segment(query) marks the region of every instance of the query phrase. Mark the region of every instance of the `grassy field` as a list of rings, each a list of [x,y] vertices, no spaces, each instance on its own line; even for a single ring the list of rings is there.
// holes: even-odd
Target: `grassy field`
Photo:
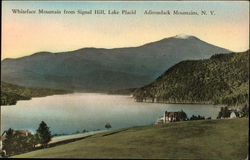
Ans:
[[[120,132],[114,131],[97,134],[91,137],[81,140],[66,144],[27,153],[20,155],[14,156],[14,158],[155,158],[178,159],[215,159],[238,160],[246,159],[248,152],[248,119],[244,118],[239,119],[207,120],[180,122],[132,128],[125,130],[121,130]]]

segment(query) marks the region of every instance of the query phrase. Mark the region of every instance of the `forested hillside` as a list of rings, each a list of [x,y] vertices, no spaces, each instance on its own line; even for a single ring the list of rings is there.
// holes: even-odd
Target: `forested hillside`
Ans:
[[[249,51],[240,53],[220,54],[213,55],[210,59],[187,61],[183,61],[175,65],[169,69],[152,83],[135,91],[134,96],[137,101],[161,102],[170,103],[206,103],[234,105],[248,103],[249,87],[249,80],[248,76],[249,70]]]
[[[1,105],[14,105],[19,100],[28,100],[32,98],[30,97],[40,97],[57,94],[63,94],[68,93],[71,91],[59,90],[50,89],[40,88],[28,88],[4,82],[1,81]]]

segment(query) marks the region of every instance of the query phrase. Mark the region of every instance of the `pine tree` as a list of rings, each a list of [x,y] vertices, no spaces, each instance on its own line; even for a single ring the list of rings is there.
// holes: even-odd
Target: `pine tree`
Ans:
[[[106,123],[105,128],[108,129],[113,127],[109,124],[111,123]]]
[[[37,136],[38,134],[40,144],[42,144],[42,146],[45,146],[43,147],[47,146],[48,142],[50,141],[52,137],[51,132],[49,129],[49,128],[45,122],[43,120],[40,124],[38,129],[37,130]]]

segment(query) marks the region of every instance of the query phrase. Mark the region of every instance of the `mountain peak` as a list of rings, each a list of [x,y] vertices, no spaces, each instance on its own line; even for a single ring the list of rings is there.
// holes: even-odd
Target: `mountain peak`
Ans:
[[[41,56],[53,54],[51,52],[43,51],[40,52],[37,52],[31,55],[32,56]]]
[[[175,38],[181,39],[185,39],[194,38],[194,36],[185,34],[178,34],[180,35],[176,35]]]

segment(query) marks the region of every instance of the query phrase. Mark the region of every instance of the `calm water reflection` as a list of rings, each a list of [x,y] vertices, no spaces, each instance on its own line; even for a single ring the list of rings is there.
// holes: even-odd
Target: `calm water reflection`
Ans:
[[[1,127],[2,131],[9,128],[20,129],[29,129],[35,131],[42,120],[46,122],[51,129],[53,133],[72,133],[78,130],[81,131],[84,129],[89,130],[104,129],[104,125],[108,122],[111,124],[113,129],[152,124],[159,117],[163,114],[165,110],[170,111],[177,111],[183,109],[189,117],[193,115],[201,115],[214,118],[218,115],[219,107],[211,105],[176,104],[138,103],[134,102],[133,98],[129,96],[112,95],[85,93],[74,93],[76,94],[61,95],[57,95],[39,98],[34,98],[28,101],[20,101],[14,106],[2,106],[2,114],[1,112],[2,123]]]

